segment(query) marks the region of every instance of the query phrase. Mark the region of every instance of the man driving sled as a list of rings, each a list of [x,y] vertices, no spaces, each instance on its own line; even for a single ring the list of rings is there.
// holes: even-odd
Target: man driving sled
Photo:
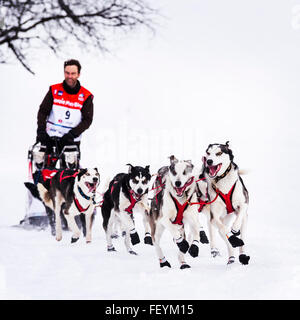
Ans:
[[[34,183],[40,182],[49,183],[50,179],[45,176],[57,167],[57,162],[59,159],[61,169],[69,167],[66,155],[72,156],[72,152],[62,152],[69,146],[75,147],[78,157],[76,160],[76,167],[79,168],[80,150],[80,141],[83,132],[90,127],[93,119],[93,94],[81,85],[78,79],[80,75],[81,67],[79,61],[72,59],[64,62],[64,80],[62,83],[51,85],[39,108],[37,116],[37,131],[36,144],[42,147],[37,151],[43,151],[43,161],[35,164],[38,170],[33,174]],[[47,215],[44,213],[40,214],[27,212],[25,219],[20,222],[22,224],[26,223],[30,225],[42,227],[48,225],[48,217],[52,231],[54,235],[54,217],[53,212],[49,212],[47,208]],[[43,210],[37,210],[33,209],[33,211],[45,211]]]

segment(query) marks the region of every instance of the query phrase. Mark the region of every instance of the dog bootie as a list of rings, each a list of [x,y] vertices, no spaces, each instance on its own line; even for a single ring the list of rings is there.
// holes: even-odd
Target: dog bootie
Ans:
[[[212,248],[211,250],[211,254],[213,258],[218,257],[216,256],[220,256],[220,253],[218,249],[216,248]]]
[[[153,245],[152,239],[150,233],[147,232],[146,234],[145,232],[144,243],[149,245]]]
[[[110,252],[116,252],[116,250],[113,245],[108,245],[107,247],[107,251]]]
[[[80,239],[78,238],[73,238],[72,236],[71,241],[71,243],[74,243],[78,241]]]
[[[201,230],[200,233],[200,242],[204,244],[208,244],[209,242],[209,241],[204,230]]]
[[[186,269],[191,268],[190,265],[189,265],[185,263],[183,263],[180,267],[181,271],[182,269]]]
[[[165,257],[162,259],[160,259],[160,266],[161,268],[166,267],[172,268],[171,267],[171,266],[169,262],[167,261]]]
[[[180,238],[176,240],[176,243],[179,248],[180,251],[184,253],[186,253],[188,251],[189,247],[189,245],[187,241],[181,237]]]
[[[239,255],[239,260],[241,264],[246,265],[249,263],[250,258],[251,257],[244,254],[240,254],[242,255]]]
[[[136,244],[140,243],[140,239],[138,234],[135,230],[134,233],[130,233],[130,236],[132,245],[136,245]]]
[[[198,256],[199,252],[199,247],[195,244],[193,243],[190,247],[188,251],[190,255],[194,258]]]
[[[228,240],[232,246],[232,247],[236,248],[234,247],[239,247],[244,245],[244,243],[242,239],[238,238],[238,235],[240,235],[240,231],[237,231],[237,232],[233,230],[230,231],[232,232],[230,232],[226,235],[228,239]]]

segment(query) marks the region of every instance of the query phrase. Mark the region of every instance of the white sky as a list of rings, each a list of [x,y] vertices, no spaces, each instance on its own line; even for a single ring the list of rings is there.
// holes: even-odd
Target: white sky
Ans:
[[[1,149],[1,167],[14,166],[15,170],[26,177],[26,157],[28,146],[35,142],[36,116],[40,104],[50,85],[63,81],[62,61],[71,57],[78,58],[82,64],[81,83],[94,93],[95,115],[92,126],[82,137],[82,160],[87,166],[95,164],[115,174],[129,162],[142,165],[153,164],[154,169],[168,162],[167,157],[174,153],[178,158],[182,157],[200,163],[204,151],[209,143],[232,141],[236,162],[241,166],[255,171],[257,176],[252,180],[254,189],[257,177],[271,181],[276,196],[282,194],[275,186],[277,173],[281,172],[280,182],[289,186],[294,193],[296,188],[297,162],[299,157],[298,126],[299,117],[300,15],[300,0],[262,0],[216,0],[212,1],[204,0],[162,0],[153,2],[160,7],[164,18],[159,20],[160,25],[154,38],[149,32],[139,32],[124,39],[119,43],[113,42],[114,55],[106,56],[77,52],[58,58],[45,51],[32,64],[37,76],[32,76],[19,65],[0,65],[1,106],[0,115],[2,122],[0,129]],[[3,172],[4,177],[10,173]]]

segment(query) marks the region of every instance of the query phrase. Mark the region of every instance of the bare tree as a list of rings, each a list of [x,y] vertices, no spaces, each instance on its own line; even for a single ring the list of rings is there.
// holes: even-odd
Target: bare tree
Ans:
[[[153,24],[154,26],[153,17],[157,14],[157,10],[150,7],[145,0],[9,0],[0,0],[0,63],[6,63],[12,55],[30,72],[34,74],[29,65],[27,57],[32,49],[43,45],[50,49],[56,54],[61,51],[65,44],[71,39],[75,39],[80,46],[86,48],[95,48],[101,51],[107,51],[107,42],[112,30],[127,32],[135,29],[141,26],[144,26],[154,31]]]

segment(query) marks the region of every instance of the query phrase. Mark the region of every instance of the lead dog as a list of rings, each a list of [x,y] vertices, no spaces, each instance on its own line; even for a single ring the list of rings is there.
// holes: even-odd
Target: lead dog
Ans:
[[[239,261],[243,264],[248,264],[251,257],[245,254],[244,238],[247,224],[247,212],[249,200],[248,192],[239,173],[238,167],[233,161],[234,156],[229,146],[229,141],[224,144],[210,144],[206,150],[206,156],[202,157],[205,168],[205,176],[208,183],[208,192],[212,203],[210,204],[211,218],[211,224],[209,224],[211,249],[214,256],[218,254],[215,244],[215,233],[213,225],[217,227],[221,236],[227,244],[229,258],[228,264],[234,263],[235,259],[233,248],[238,247],[240,252]],[[231,223],[231,218],[235,220]]]
[[[162,235],[165,229],[169,231],[178,247],[178,258],[180,265],[180,269],[191,268],[185,261],[184,253],[188,252],[193,257],[197,257],[199,253],[199,248],[200,234],[199,232],[202,228],[199,222],[197,207],[188,205],[192,201],[197,201],[196,186],[195,178],[193,175],[193,164],[189,161],[180,161],[173,156],[170,156],[170,166],[161,168],[158,172],[158,177],[153,188],[159,188],[160,184],[162,189],[151,201],[151,208],[149,218],[151,229],[151,234],[158,258],[160,263],[160,267],[172,267],[166,259],[159,243]],[[185,230],[187,224],[190,228],[192,242],[191,247],[186,239]]]
[[[49,189],[46,189],[44,185],[38,182],[37,186],[31,183],[25,183],[26,187],[30,190],[33,195],[43,201],[44,205],[48,207],[55,212],[56,241],[62,240],[62,229],[60,213],[62,212],[67,222],[68,226],[73,233],[71,240],[72,243],[77,241],[80,236],[80,230],[77,225],[74,217],[84,212],[86,224],[86,243],[91,242],[92,238],[91,227],[91,217],[96,204],[94,200],[96,189],[100,182],[100,176],[97,168],[92,169],[64,170],[58,170],[52,178],[51,180]]]
[[[146,214],[148,214],[149,209],[147,197],[149,184],[151,177],[149,170],[149,166],[144,167],[128,165],[129,167],[128,173],[118,173],[109,184],[109,188],[105,191],[101,208],[103,219],[103,227],[106,233],[107,247],[107,251],[116,251],[112,243],[113,226],[116,222],[120,224],[121,228],[125,235],[125,247],[130,254],[136,254],[136,252],[132,250],[131,243],[134,245],[140,242],[139,236],[135,228],[133,212],[138,209],[142,210],[144,214],[143,219],[145,230],[145,243],[152,244],[150,233],[150,228],[146,220]]]

